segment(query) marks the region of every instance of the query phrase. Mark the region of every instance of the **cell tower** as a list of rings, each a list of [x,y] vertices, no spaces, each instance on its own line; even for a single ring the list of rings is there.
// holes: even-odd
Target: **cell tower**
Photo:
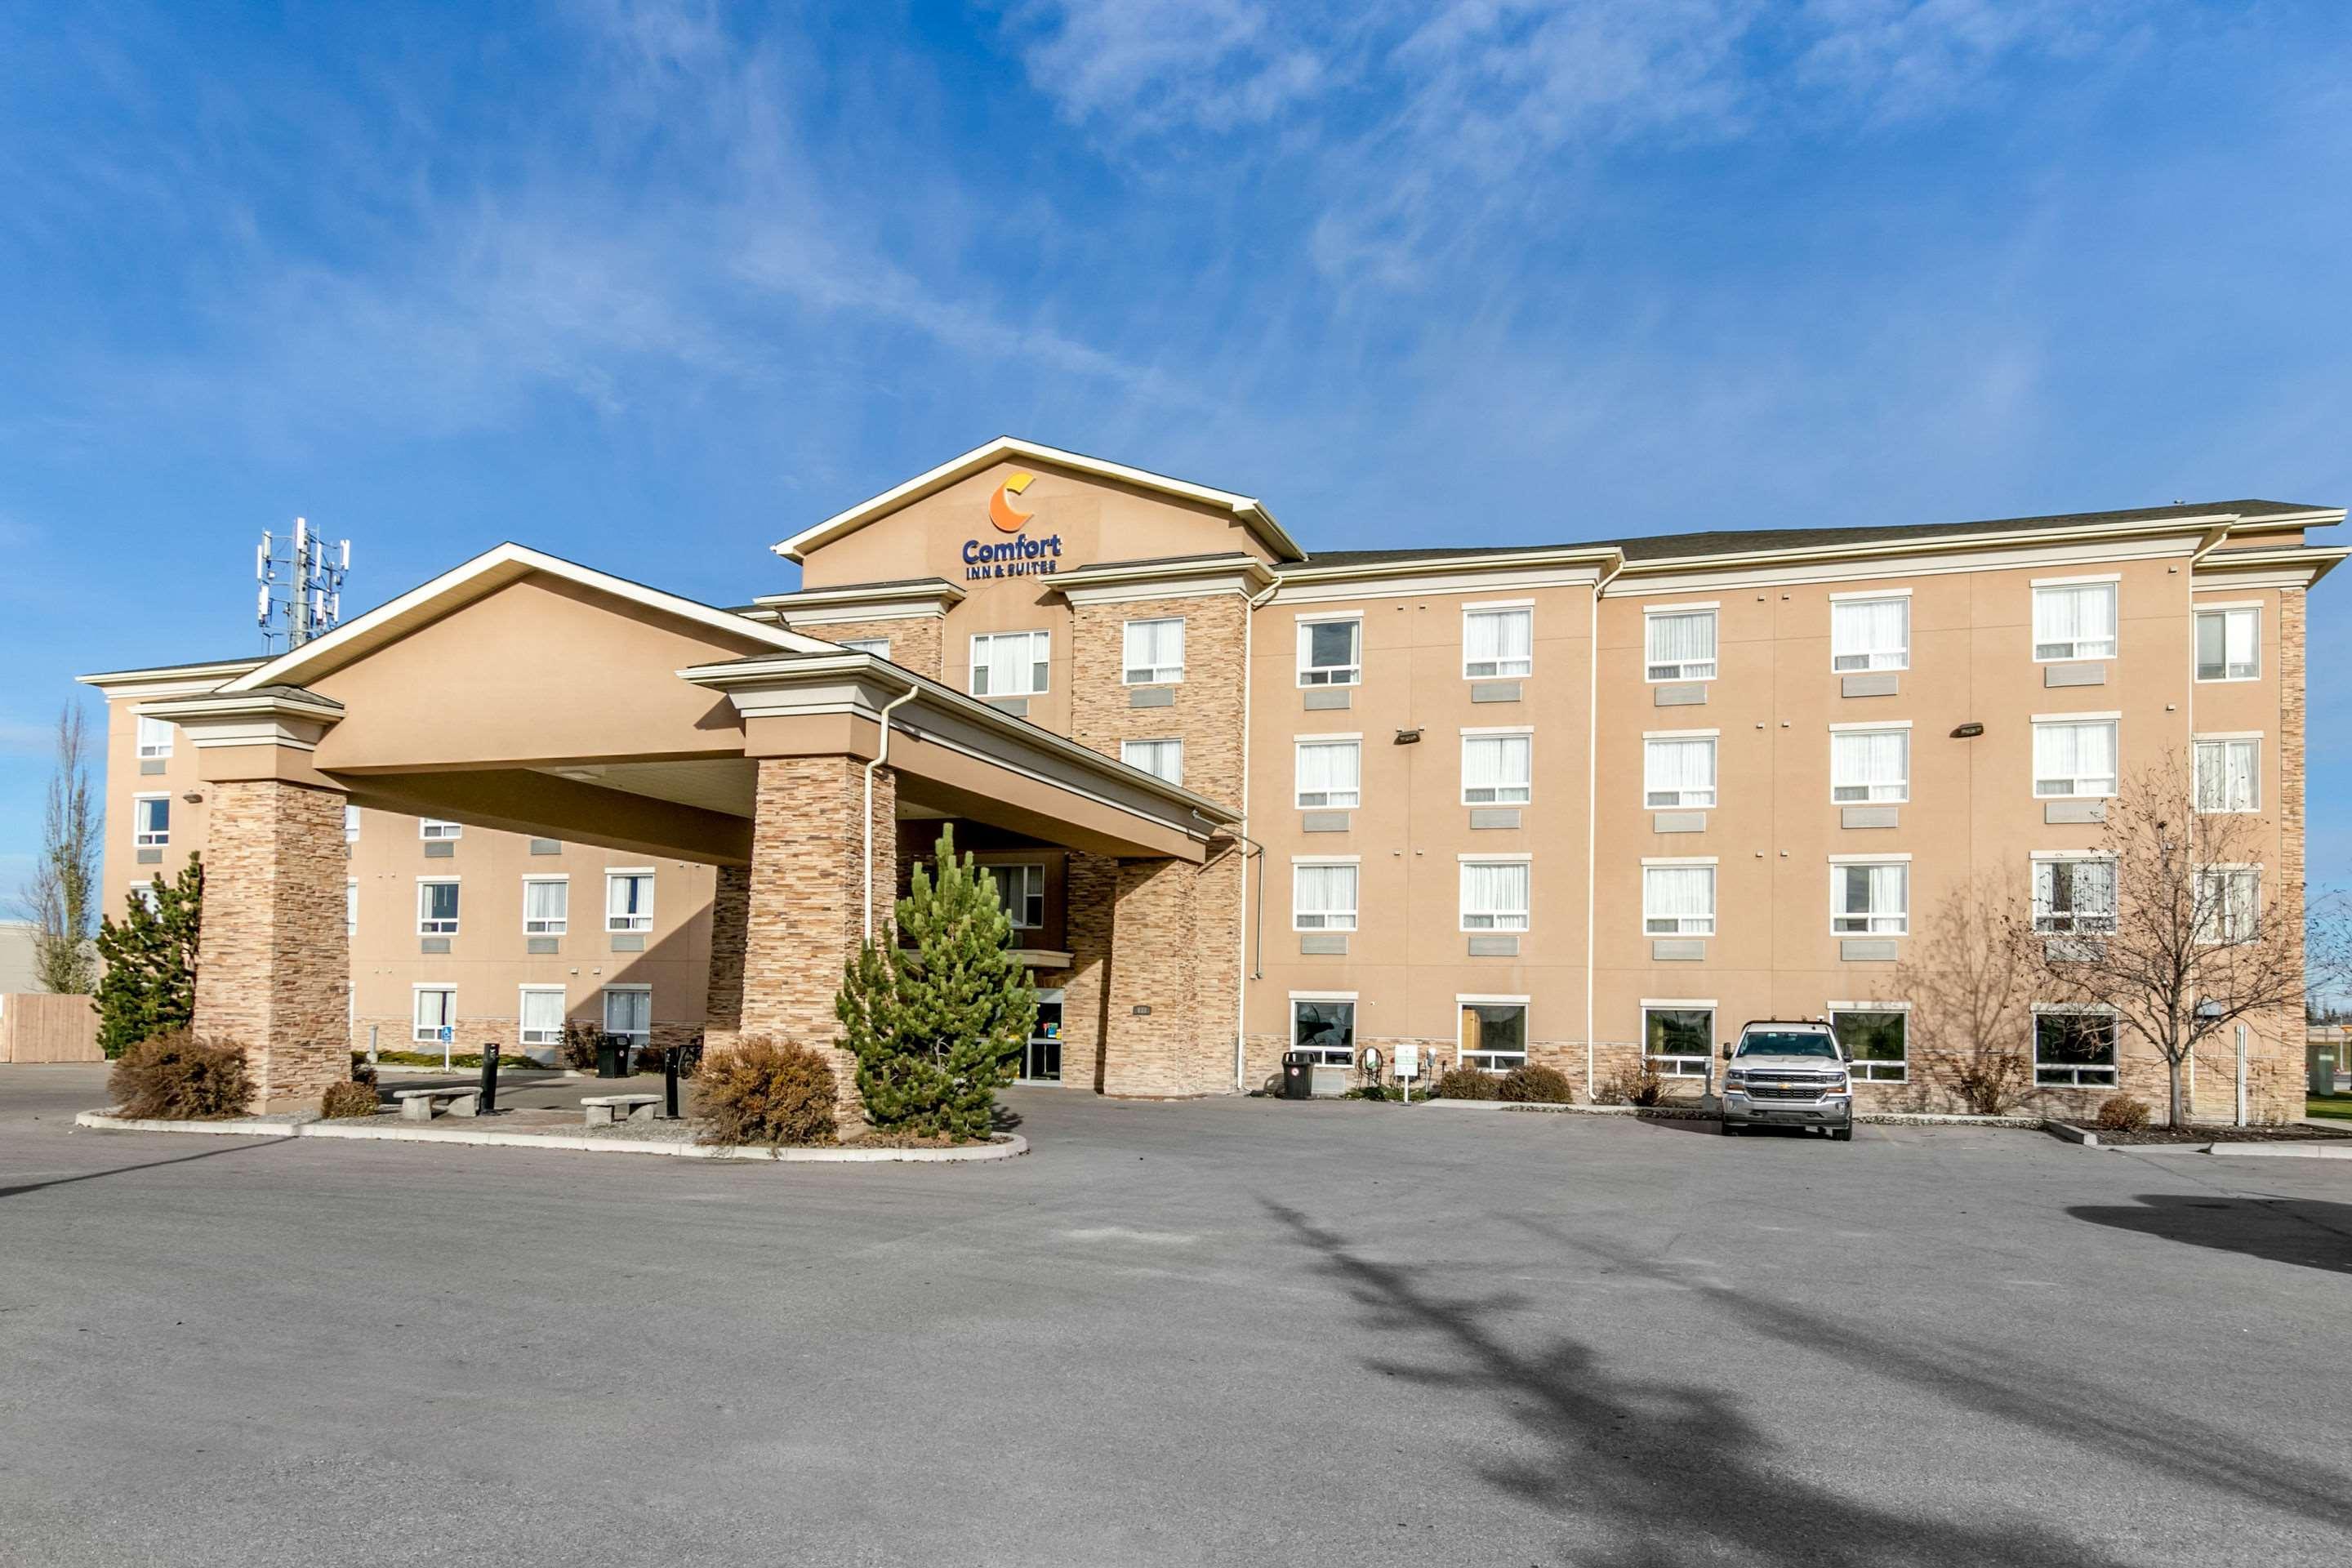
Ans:
[[[257,621],[269,651],[295,648],[332,628],[340,620],[340,592],[352,558],[349,540],[327,542],[298,516],[290,534],[281,537],[265,531],[257,550]]]

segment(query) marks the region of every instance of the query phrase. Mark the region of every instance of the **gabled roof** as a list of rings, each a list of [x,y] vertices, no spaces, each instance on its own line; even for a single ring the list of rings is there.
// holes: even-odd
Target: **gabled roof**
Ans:
[[[1303,560],[1305,552],[1256,499],[1003,435],[772,546],[774,552],[796,563],[803,560],[808,552],[844,536],[1000,462],[1007,460],[1053,466],[1183,500],[1225,509],[1281,559]]]
[[[537,574],[553,577],[701,626],[794,652],[834,651],[830,644],[604,573],[508,542],[325,634],[250,669],[220,689],[223,693],[251,692],[272,687],[296,687],[351,662],[512,583]]]

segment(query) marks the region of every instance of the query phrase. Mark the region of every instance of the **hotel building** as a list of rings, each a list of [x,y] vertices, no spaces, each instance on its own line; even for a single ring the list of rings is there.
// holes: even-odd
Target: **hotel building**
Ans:
[[[803,569],[800,588],[716,608],[509,543],[280,656],[89,676],[111,709],[106,887],[118,905],[203,849],[208,881],[197,1027],[248,1046],[271,1105],[313,1101],[352,1046],[454,1038],[542,1051],[572,1016],[649,1040],[767,1033],[829,1043],[839,970],[946,825],[995,872],[1046,1007],[1027,1076],[1120,1096],[1189,1096],[1258,1087],[1294,1045],[1338,1064],[1412,1043],[1432,1065],[1550,1063],[1585,1097],[1646,1057],[1686,1078],[1748,1017],[1832,1016],[1861,1053],[1864,1104],[1946,1106],[1895,977],[1942,900],[1984,877],[2010,879],[2054,931],[2095,931],[2114,883],[2090,849],[2119,780],[2168,755],[2195,765],[2208,809],[2253,814],[2264,839],[2246,895],[2276,918],[2295,918],[2303,888],[2305,593],[2346,552],[2307,542],[2343,510],[2253,500],[1965,523],[1662,534],[1562,545],[1307,551],[1254,498],[1006,437],[978,448],[772,546]],[[2019,1031],[2043,1102],[2074,1107],[2161,1078],[2101,1020],[2072,1014]],[[2281,1018],[2252,1040],[2254,1114],[2288,1115],[2302,1068],[2301,1018]],[[2200,1112],[2227,1114],[2234,1068],[2214,1062],[2197,1079]]]

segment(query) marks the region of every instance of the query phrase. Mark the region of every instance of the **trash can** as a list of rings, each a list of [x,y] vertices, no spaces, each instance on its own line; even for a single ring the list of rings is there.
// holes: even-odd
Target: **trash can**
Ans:
[[[601,1079],[618,1079],[626,1076],[625,1059],[627,1045],[626,1037],[612,1035],[600,1036],[597,1047],[597,1076]]]
[[[1313,1098],[1314,1053],[1303,1051],[1286,1052],[1283,1058],[1282,1099],[1305,1100]]]

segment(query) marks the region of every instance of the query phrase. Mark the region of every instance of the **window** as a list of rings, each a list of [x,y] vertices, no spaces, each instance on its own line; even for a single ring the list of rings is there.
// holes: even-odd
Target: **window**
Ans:
[[[356,934],[358,926],[360,900],[358,885],[356,879],[346,879],[346,934],[348,938]]]
[[[838,645],[843,650],[861,652],[885,659],[889,658],[891,643],[887,637],[863,637],[844,639]]]
[[[451,935],[457,931],[459,924],[460,883],[452,879],[418,881],[418,929],[421,935]]]
[[[1317,1064],[1348,1066],[1354,1064],[1353,1033],[1355,1005],[1353,999],[1293,999],[1293,1048],[1309,1053]]]
[[[1296,805],[1302,809],[1338,809],[1357,807],[1360,803],[1360,742],[1355,739],[1337,741],[1300,741],[1296,747]]]
[[[360,841],[362,822],[361,808],[347,804],[343,809],[343,826],[346,843],[356,843]]]
[[[1851,804],[1885,804],[1908,801],[1908,728],[1832,728],[1832,779],[1833,802]]]
[[[1704,735],[1649,736],[1644,741],[1644,805],[1654,808],[1713,807],[1717,803],[1717,737],[1711,733]]]
[[[462,837],[463,828],[461,824],[436,819],[419,818],[419,837],[425,840],[455,840]]]
[[[2237,945],[2256,940],[2260,869],[2252,867],[2215,866],[2198,869],[2194,901],[2196,934],[2199,942],[2210,945]]]
[[[971,640],[971,689],[974,696],[1006,697],[1041,694],[1048,690],[1049,633],[1043,631],[975,635]]]
[[[2085,721],[2036,721],[2033,726],[2034,795],[2038,797],[2107,796],[2115,794],[2118,770],[2117,721],[2108,719]]]
[[[160,897],[153,881],[137,881],[129,885],[130,901],[143,905],[151,914],[160,909]]]
[[[2036,1084],[2062,1086],[2114,1085],[2117,1080],[2117,1026],[2116,1017],[2108,1013],[2054,1009],[2037,1009],[2034,1017],[2034,1065]]]
[[[650,986],[615,986],[606,988],[602,992],[604,1033],[624,1037],[634,1049],[643,1049],[650,1040]]]
[[[137,847],[158,847],[167,846],[170,838],[170,796],[163,795],[135,796],[133,802],[134,843]]]
[[[1898,1007],[1869,1006],[1841,1007],[1832,1005],[1830,1018],[1837,1042],[1849,1059],[1849,1076],[1853,1080],[1901,1083],[1907,1081],[1907,1011]]]
[[[1124,622],[1124,683],[1131,685],[1180,683],[1183,679],[1185,621],[1181,616]]]
[[[1492,1071],[1522,1065],[1527,1061],[1528,1006],[1524,1000],[1485,1000],[1459,999],[1457,1058],[1461,1063]]]
[[[1832,932],[1841,935],[1907,935],[1907,862],[1841,862],[1831,866]]]
[[[1528,860],[1465,860],[1460,863],[1460,929],[1465,931],[1527,931],[1529,928],[1531,866]]]
[[[1464,620],[1465,670],[1465,679],[1521,678],[1532,672],[1532,609],[1527,606],[1465,610]]]
[[[1470,805],[1522,805],[1530,799],[1532,736],[1528,733],[1465,733],[1463,737],[1463,803]]]
[[[451,1038],[454,1033],[455,1015],[455,988],[445,986],[416,986],[413,992],[413,1041],[438,1043]]]
[[[1643,1049],[1644,1058],[1661,1074],[1671,1077],[1704,1077],[1709,1072],[1713,1051],[1714,1006],[1643,1005]]]
[[[1169,783],[1181,784],[1182,781],[1182,742],[1179,738],[1122,742],[1121,760],[1129,765],[1150,773]]]
[[[1360,682],[1361,668],[1361,618],[1350,616],[1345,618],[1302,621],[1297,624],[1297,682],[1301,687],[1320,685],[1352,686]]]
[[[2259,677],[2259,610],[2252,605],[2196,611],[2194,617],[2195,678],[2200,681],[2251,680]]]
[[[2034,659],[2042,662],[2114,658],[2117,644],[2117,582],[2104,582],[2034,586],[2032,605]]]
[[[651,930],[653,923],[655,873],[649,869],[608,869],[605,874],[606,930],[610,932],[644,932]]]
[[[1717,612],[1711,608],[1653,612],[1645,615],[1646,679],[1653,682],[1713,679],[1717,672]]]
[[[524,1047],[560,1047],[563,1042],[565,1017],[565,991],[561,987],[541,987],[526,986],[520,988],[519,1043]]]
[[[1869,598],[1832,598],[1832,648],[1833,671],[1851,672],[1906,669],[1908,665],[1909,599],[1907,595]]]
[[[563,935],[568,930],[568,879],[561,878],[526,879],[523,883],[524,930],[527,935]]]
[[[1304,931],[1352,931],[1357,928],[1358,865],[1351,862],[1294,862],[1294,930]]]
[[[2259,809],[2258,767],[2259,740],[2253,736],[2195,740],[2192,746],[2195,808],[2200,813],[2252,812]]]
[[[1646,934],[1670,936],[1712,935],[1715,930],[1716,867],[1712,863],[1651,865],[1643,866],[1643,929]]]
[[[155,759],[167,758],[173,755],[174,726],[160,719],[142,714],[136,716],[137,756],[142,759]]]
[[[1042,864],[983,866],[980,869],[994,882],[999,900],[1016,930],[1037,930],[1044,926],[1045,870]]]
[[[2040,932],[2056,934],[2105,934],[2116,929],[2116,866],[2109,858],[2050,858],[2035,859],[2033,896],[2034,929]]]

